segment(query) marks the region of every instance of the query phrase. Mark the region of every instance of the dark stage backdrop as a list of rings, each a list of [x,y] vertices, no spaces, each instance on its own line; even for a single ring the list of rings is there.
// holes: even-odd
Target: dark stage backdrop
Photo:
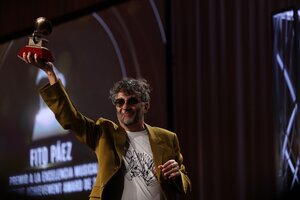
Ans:
[[[152,51],[142,48],[154,42],[131,37],[132,41],[140,47],[137,51],[140,64],[141,75],[149,78],[156,92],[152,108],[152,117],[147,118],[150,122],[162,126],[166,126],[178,133],[184,156],[193,185],[193,192],[187,196],[181,196],[180,199],[207,200],[234,199],[243,200],[274,199],[276,195],[276,163],[275,118],[274,72],[272,64],[272,36],[271,17],[273,12],[292,6],[295,1],[271,0],[239,0],[219,1],[215,0],[165,1],[137,0],[128,2],[130,15],[140,5],[156,3],[160,14],[165,16],[166,44],[153,47]],[[85,12],[94,7],[99,9],[102,1],[42,1],[23,1],[19,7],[20,2],[12,0],[8,2],[1,1],[1,10],[0,33],[1,41],[15,37],[19,33],[25,32],[29,34],[32,21],[39,15],[49,17],[59,24],[64,20],[76,16],[77,11]],[[18,103],[12,108],[19,112],[24,104],[38,99],[34,80],[37,72],[29,72],[31,85],[26,86],[21,83],[14,89],[7,84],[5,86],[14,92]],[[132,34],[139,34],[143,30],[135,27],[144,24],[144,28],[149,27],[145,22],[133,23],[144,18],[128,15],[120,16],[113,13],[113,17],[105,18],[119,35],[120,39],[128,38],[122,24],[115,26],[116,21],[125,20],[132,25]],[[20,64],[8,67],[15,72],[5,79],[18,79],[11,82],[19,82],[24,79],[20,70],[24,70]],[[1,134],[1,142],[10,139],[22,145],[26,140],[15,135]],[[138,75],[132,53],[129,61],[131,69],[129,75]],[[98,66],[99,61],[94,62],[91,71],[81,70],[82,66],[91,67],[81,64],[78,69],[83,73],[93,74]],[[155,35],[161,39],[161,33],[143,29],[147,40]],[[88,92],[85,87],[78,91],[84,85],[69,89],[74,95]],[[80,96],[76,103],[87,112],[92,103],[87,105]],[[83,30],[79,29],[65,36],[65,40],[51,48],[62,47],[69,37]],[[109,70],[115,70],[114,77],[102,79],[110,81],[121,77],[119,66]],[[20,101],[20,93],[30,96],[31,100]],[[105,17],[107,12],[114,12],[115,6],[107,10],[105,8],[101,16]],[[64,73],[71,73],[75,62],[71,62],[69,70],[61,69]],[[54,44],[56,40],[64,40],[60,37],[51,36],[50,43]],[[70,79],[66,88],[73,86],[78,79]],[[21,125],[17,126],[15,119],[11,130],[23,129]],[[81,48],[82,56],[86,55],[90,48]],[[132,46],[125,42],[123,53]],[[100,82],[106,90],[110,82]],[[15,155],[22,155],[21,150],[15,149]],[[71,59],[77,59],[80,64],[83,60],[71,55]],[[143,8],[142,17],[147,13],[147,9]],[[116,59],[116,53],[114,59],[105,59],[109,63]],[[108,109],[107,117],[114,112]],[[162,90],[156,91],[158,87],[159,82]],[[24,93],[19,87],[25,87]],[[7,152],[4,147],[0,152]],[[38,106],[36,102],[30,106]],[[10,146],[3,142],[2,146]]]
[[[214,0],[204,1],[194,1],[187,2],[173,1],[171,22],[172,26],[172,66],[174,83],[172,87],[174,92],[174,127],[179,132],[183,150],[189,163],[194,163],[189,168],[194,186],[194,191],[190,199],[214,200],[227,199],[249,200],[264,199],[274,199],[278,196],[277,179],[278,173],[276,169],[277,162],[275,130],[275,115],[274,74],[272,52],[273,36],[271,19],[273,12],[295,5],[293,1],[250,0],[244,1],[239,0],[221,1]]]

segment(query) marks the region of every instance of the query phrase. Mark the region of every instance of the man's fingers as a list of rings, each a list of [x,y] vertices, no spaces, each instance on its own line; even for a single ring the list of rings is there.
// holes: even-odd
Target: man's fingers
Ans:
[[[34,54],[34,58],[36,63],[40,65],[45,65],[46,63],[42,61],[38,55],[36,54]]]
[[[163,171],[165,176],[167,176],[171,174],[179,171],[179,166],[170,167],[169,165],[169,167],[164,169]]]
[[[36,63],[40,62],[38,60],[38,55],[36,54],[34,54],[34,58]]]
[[[168,166],[173,164],[173,163],[177,161],[174,160],[169,160],[161,166],[164,168],[167,168]]]
[[[28,52],[27,55],[27,59],[28,63],[32,63],[31,52]]]
[[[178,171],[174,173],[173,173],[168,177],[169,179],[174,178],[180,175],[180,172]]]
[[[40,67],[47,65],[45,64],[47,63],[42,62],[38,55],[36,54],[34,54],[34,59],[36,64]]]
[[[38,67],[42,69],[45,67],[46,67],[48,63],[43,62],[40,58],[36,53],[34,54],[30,52],[23,52],[22,57],[25,63],[26,62],[27,64],[31,64]],[[48,66],[48,67],[52,67],[50,66]]]
[[[178,167],[178,163],[174,160],[170,160],[166,162],[162,167],[163,168],[162,171],[165,172],[177,167]]]
[[[164,172],[164,176],[169,178],[170,179],[180,175],[179,168],[180,167],[176,167],[171,169],[165,173]]]
[[[22,57],[25,62],[30,64],[34,64],[32,65],[39,63],[39,59],[37,55],[38,54],[34,54],[34,56],[31,52],[27,52],[27,55],[26,52],[23,52]]]
[[[28,63],[26,55],[25,51],[24,53],[23,51],[22,58],[24,61],[24,62]]]

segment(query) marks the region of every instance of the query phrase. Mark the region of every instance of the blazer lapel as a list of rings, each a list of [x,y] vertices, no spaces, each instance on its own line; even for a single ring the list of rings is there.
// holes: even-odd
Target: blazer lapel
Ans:
[[[122,156],[124,156],[126,147],[126,139],[127,141],[126,131],[122,128],[120,127],[119,126],[116,134],[114,134],[115,140],[115,147],[117,152],[119,156],[120,162],[121,164]]]
[[[158,166],[162,164],[162,150],[163,150],[161,146],[161,137],[160,139],[155,131],[155,129],[150,126],[146,124],[146,127],[148,131],[149,135],[149,140],[151,148],[153,154],[153,158],[158,179],[159,179],[161,172],[161,170],[158,170]]]

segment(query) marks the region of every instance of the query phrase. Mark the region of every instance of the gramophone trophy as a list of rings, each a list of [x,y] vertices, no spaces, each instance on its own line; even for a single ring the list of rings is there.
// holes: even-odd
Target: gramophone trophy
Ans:
[[[45,36],[49,35],[52,31],[52,27],[51,22],[47,19],[43,17],[40,17],[36,19],[34,26],[35,29],[32,35],[29,39],[28,45],[25,46],[21,48],[17,55],[19,57],[23,60],[23,54],[25,51],[26,55],[29,51],[33,54],[37,54],[40,59],[44,62],[53,62],[53,58],[51,53],[49,49],[46,48],[46,43],[49,41],[43,38],[43,36]]]

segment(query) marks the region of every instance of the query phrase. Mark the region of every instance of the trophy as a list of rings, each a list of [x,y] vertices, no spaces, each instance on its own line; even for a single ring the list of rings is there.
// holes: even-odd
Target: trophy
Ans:
[[[51,53],[50,50],[45,47],[45,46],[48,41],[42,37],[45,36],[49,35],[52,31],[52,26],[50,21],[44,17],[40,17],[36,19],[34,26],[35,29],[32,35],[32,37],[29,37],[29,41],[27,45],[21,48],[17,55],[19,58],[23,59],[23,54],[25,51],[26,55],[29,51],[33,54],[37,54],[40,59],[44,62],[53,62],[53,58]]]

